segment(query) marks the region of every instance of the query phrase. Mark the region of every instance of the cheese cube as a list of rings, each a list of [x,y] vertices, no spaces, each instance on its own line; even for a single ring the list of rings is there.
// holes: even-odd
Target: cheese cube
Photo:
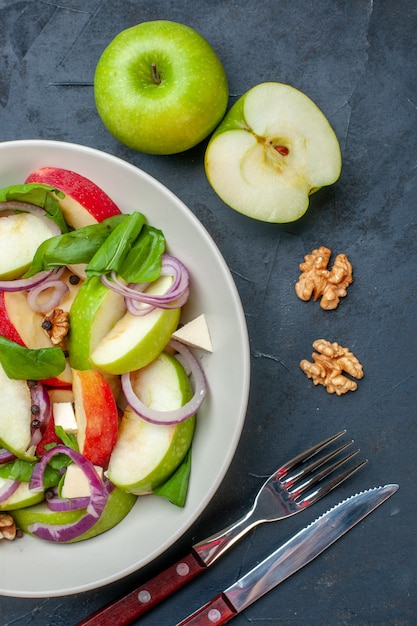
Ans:
[[[61,492],[61,497],[71,499],[69,498],[90,497],[90,486],[87,477],[81,468],[73,462],[67,467]],[[94,466],[101,479],[103,478],[103,468],[98,466]]]
[[[209,352],[212,352],[212,345],[207,323],[204,313],[181,327],[172,334],[172,338],[176,339],[181,342],[191,347],[204,349]]]
[[[77,435],[78,427],[75,415],[73,404],[70,402],[60,402],[58,403],[53,403],[52,409],[55,425],[61,426],[65,432]]]

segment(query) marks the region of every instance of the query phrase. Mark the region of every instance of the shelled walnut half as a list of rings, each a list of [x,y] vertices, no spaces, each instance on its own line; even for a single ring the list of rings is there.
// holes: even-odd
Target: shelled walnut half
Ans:
[[[16,537],[16,526],[14,520],[12,516],[6,513],[0,513],[0,540],[4,539],[9,540],[14,540]]]
[[[339,254],[335,259],[331,270],[328,269],[331,254],[331,250],[323,245],[304,257],[304,262],[298,265],[302,273],[295,286],[296,295],[303,301],[308,301],[313,296],[314,302],[320,298],[320,306],[325,310],[331,310],[337,308],[341,298],[347,295],[347,286],[353,282],[352,270],[352,266],[345,254]]]
[[[335,393],[340,396],[350,391],[355,391],[357,388],[357,383],[343,374],[346,373],[357,379],[361,379],[364,375],[362,365],[352,352],[348,348],[344,348],[335,342],[333,343],[323,339],[319,339],[313,343],[313,347],[317,352],[312,354],[313,363],[306,360],[300,361],[300,367],[309,378],[313,381],[314,385],[320,384],[326,387],[328,393]]]

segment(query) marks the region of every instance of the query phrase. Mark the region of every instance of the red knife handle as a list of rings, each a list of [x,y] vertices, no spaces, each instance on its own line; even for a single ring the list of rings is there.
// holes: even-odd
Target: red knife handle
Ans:
[[[177,624],[177,626],[220,626],[225,624],[237,615],[237,611],[228,603],[226,597],[222,594],[220,594],[213,599],[184,620]]]
[[[206,569],[191,552],[185,557],[130,593],[108,604],[80,622],[76,626],[118,626],[125,626],[129,624],[135,619],[141,616],[184,585]]]

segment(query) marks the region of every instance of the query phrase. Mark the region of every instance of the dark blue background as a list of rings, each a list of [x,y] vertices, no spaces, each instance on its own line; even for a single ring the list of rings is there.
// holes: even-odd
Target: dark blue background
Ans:
[[[234,581],[307,522],[346,495],[385,482],[399,482],[400,490],[392,499],[327,552],[235,619],[235,625],[279,626],[412,625],[416,618],[416,444],[417,280],[416,265],[417,123],[417,6],[415,0],[176,0],[131,1],[123,0],[63,0],[59,2],[0,0],[0,141],[29,138],[58,139],[87,145],[115,154],[154,175],[178,195],[200,219],[216,241],[233,274],[243,302],[251,341],[252,385],[246,423],[236,455],[223,484],[204,514],[175,546],[148,567],[108,587],[70,597],[43,599],[0,598],[0,624],[18,626],[70,626],[113,598],[127,592],[184,553],[190,545],[242,515],[262,481],[285,459],[339,429],[346,428],[369,460],[367,468],[311,510],[285,522],[261,526],[202,576],[140,621],[145,626],[173,625]],[[307,216],[293,225],[270,225],[253,221],[227,208],[208,185],[203,166],[205,143],[179,156],[157,157],[134,152],[117,143],[104,128],[95,110],[92,84],[95,66],[104,47],[123,28],[151,19],[168,19],[186,23],[206,37],[220,56],[230,81],[230,105],[254,84],[270,80],[289,83],[307,93],[324,111],[339,137],[343,155],[343,173],[337,184],[314,195]],[[337,311],[323,312],[317,303],[304,303],[295,298],[294,287],[303,255],[322,244],[348,256],[354,268],[354,282]],[[363,363],[365,375],[356,392],[337,398],[312,385],[298,367],[299,360],[310,357],[312,342],[321,336],[349,347]],[[0,576],[8,577],[2,568],[0,543]]]

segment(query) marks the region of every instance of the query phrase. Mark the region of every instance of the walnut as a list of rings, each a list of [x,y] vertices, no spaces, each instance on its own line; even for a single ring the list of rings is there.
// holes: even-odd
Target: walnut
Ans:
[[[335,393],[339,396],[349,391],[355,391],[357,388],[357,383],[343,374],[344,372],[357,379],[363,378],[363,369],[361,364],[352,352],[336,343],[331,343],[323,339],[319,339],[313,343],[313,347],[317,352],[312,354],[313,363],[305,360],[300,361],[300,367],[308,377],[312,379],[314,385],[320,384],[326,387],[328,393]]]
[[[59,308],[56,308],[49,314],[45,316],[42,323],[42,327],[47,333],[51,339],[52,343],[57,346],[61,346],[64,350],[65,346],[65,340],[69,330],[69,313]]]
[[[331,310],[337,308],[341,298],[347,295],[347,286],[353,282],[352,271],[352,267],[346,255],[340,253],[335,259],[331,270],[327,269],[331,254],[331,250],[323,245],[304,257],[304,262],[299,267],[302,273],[299,277],[299,279],[295,286],[295,291],[300,299],[307,301],[313,296],[314,301],[321,297],[320,306],[325,310]]]
[[[6,513],[0,513],[0,540],[4,539],[9,540],[14,540],[16,536],[16,526],[14,520],[12,516]]]

